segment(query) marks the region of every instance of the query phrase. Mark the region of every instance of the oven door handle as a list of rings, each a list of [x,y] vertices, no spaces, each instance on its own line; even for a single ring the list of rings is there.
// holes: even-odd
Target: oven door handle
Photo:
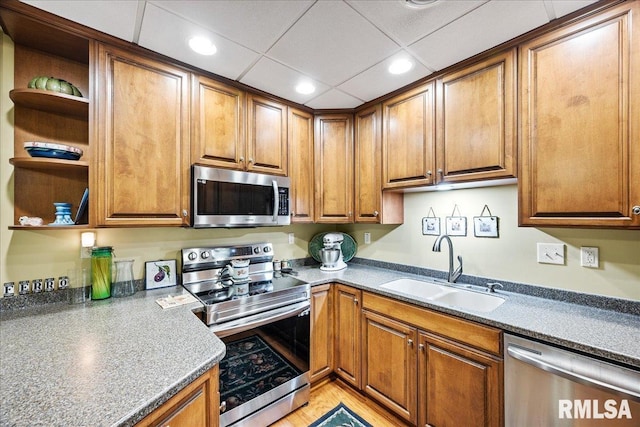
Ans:
[[[304,301],[298,303],[243,318],[217,325],[212,325],[208,328],[219,337],[223,337],[246,331],[270,323],[291,317],[297,316],[310,309],[310,305],[309,301]]]

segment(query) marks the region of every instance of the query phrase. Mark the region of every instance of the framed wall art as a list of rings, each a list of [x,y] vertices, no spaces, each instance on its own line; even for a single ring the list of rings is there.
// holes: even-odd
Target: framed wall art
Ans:
[[[170,260],[162,260],[146,262],[145,265],[145,289],[153,289],[165,287],[176,286],[177,282],[176,259]]]
[[[422,235],[440,235],[441,228],[440,223],[440,218],[435,216],[435,214],[432,208],[430,208],[427,216],[422,218]]]
[[[450,236],[467,236],[467,218],[462,216],[461,215],[458,207],[456,203],[453,210],[452,215],[445,218],[446,234]],[[458,214],[456,217],[456,210]]]
[[[478,237],[499,238],[499,218],[496,216],[492,216],[487,204],[485,205],[480,215],[473,218],[474,224],[474,236]],[[489,214],[485,216],[485,210]]]

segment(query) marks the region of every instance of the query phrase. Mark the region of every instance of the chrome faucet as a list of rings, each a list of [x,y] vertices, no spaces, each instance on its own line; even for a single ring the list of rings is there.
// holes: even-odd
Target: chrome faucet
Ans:
[[[457,258],[459,262],[459,266],[454,272],[453,265],[453,245],[451,240],[449,236],[445,234],[438,236],[435,242],[432,250],[435,252],[441,252],[441,244],[442,240],[446,240],[448,242],[449,250],[449,262],[448,283],[455,283],[457,279],[461,276],[463,270],[462,257],[458,256]]]

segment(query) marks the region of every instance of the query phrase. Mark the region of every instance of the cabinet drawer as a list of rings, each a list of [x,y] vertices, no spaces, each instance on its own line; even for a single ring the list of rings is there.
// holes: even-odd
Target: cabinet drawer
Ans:
[[[396,301],[392,299],[367,292],[363,292],[363,308],[369,310],[378,312],[413,325],[420,329],[440,335],[496,355],[502,355],[502,331],[498,329],[479,324],[406,303]]]

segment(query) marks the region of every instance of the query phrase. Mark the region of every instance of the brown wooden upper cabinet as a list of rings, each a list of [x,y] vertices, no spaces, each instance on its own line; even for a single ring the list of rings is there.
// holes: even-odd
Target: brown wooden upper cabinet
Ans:
[[[437,83],[436,183],[465,181],[515,177],[517,167],[516,162],[517,141],[516,130],[516,48],[494,55],[488,59],[443,76]]]
[[[248,93],[247,100],[247,146],[245,160],[246,169],[251,171],[276,175],[287,176],[287,106],[264,97]]]
[[[203,76],[193,75],[193,88],[192,151],[191,156],[192,162],[230,169],[245,170],[276,175],[287,175],[287,106],[258,95],[247,94],[242,90]]]
[[[434,183],[433,173],[435,161],[434,143],[435,139],[435,110],[434,83],[430,82],[389,99],[383,103],[383,133],[382,166],[383,188],[388,189],[430,185]]]
[[[353,223],[353,189],[354,185],[353,168],[353,114],[326,114],[315,116],[315,136],[314,140],[315,150],[315,187],[316,191],[315,206],[315,218],[317,223]]]
[[[382,192],[382,110],[381,105],[378,104],[355,113],[355,160],[354,164],[355,172],[355,215],[354,219],[356,223],[401,224],[404,219],[404,197],[402,193],[394,192]]]
[[[288,129],[289,175],[291,180],[290,199],[291,221],[295,223],[314,223],[314,217],[314,120],[312,114],[295,108],[289,107]]]
[[[165,63],[135,55],[121,49],[100,45],[98,54],[97,125],[97,143],[96,152],[91,166],[97,169],[91,188],[97,194],[97,226],[179,226],[189,224],[189,73]]]
[[[519,204],[519,224],[533,226],[579,226],[640,228],[640,28],[635,21],[640,20],[640,2],[625,3],[546,34],[523,44],[520,49],[520,92],[521,128]]]
[[[245,92],[237,88],[229,86],[212,79],[194,74],[192,78],[192,102],[191,155],[192,163],[197,163],[226,168],[239,169],[244,169],[245,143]]]

